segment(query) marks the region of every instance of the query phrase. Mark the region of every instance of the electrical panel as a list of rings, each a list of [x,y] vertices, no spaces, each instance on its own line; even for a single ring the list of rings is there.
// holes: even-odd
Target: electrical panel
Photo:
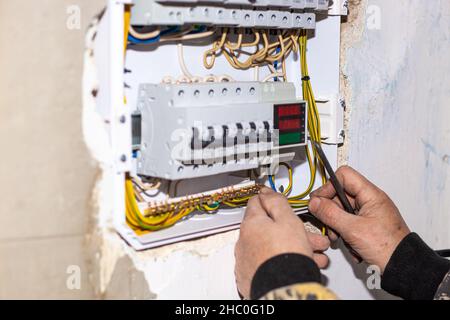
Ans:
[[[307,0],[109,0],[107,10],[96,32],[97,51],[96,56],[99,84],[97,99],[97,110],[104,120],[105,129],[109,135],[112,164],[103,167],[112,176],[114,195],[114,225],[122,237],[137,250],[145,249],[238,228],[248,202],[264,185],[284,194],[297,213],[307,212],[308,194],[322,182],[319,167],[310,139],[321,142],[329,159],[336,159],[337,146],[342,140],[342,114],[339,90],[339,45],[341,1]]]

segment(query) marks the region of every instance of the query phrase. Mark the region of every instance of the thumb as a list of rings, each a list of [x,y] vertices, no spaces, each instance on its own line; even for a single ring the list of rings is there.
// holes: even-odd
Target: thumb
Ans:
[[[352,230],[352,225],[357,221],[358,217],[348,213],[339,207],[337,203],[327,198],[313,197],[310,201],[309,205],[309,209],[311,213],[323,223],[330,227],[336,231],[343,236],[350,230]]]

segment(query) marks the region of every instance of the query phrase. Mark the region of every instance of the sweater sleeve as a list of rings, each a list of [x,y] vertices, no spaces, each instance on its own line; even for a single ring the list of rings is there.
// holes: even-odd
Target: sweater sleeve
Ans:
[[[251,284],[251,299],[289,300],[287,299],[302,300],[337,299],[334,294],[320,284],[321,278],[320,270],[312,259],[303,255],[297,254],[283,254],[274,257],[263,263],[257,270]]]
[[[434,299],[437,294],[442,294],[442,288],[446,287],[441,285],[450,269],[450,261],[437,255],[416,233],[411,233],[400,242],[392,255],[387,265],[383,275],[381,285],[383,289],[392,294],[405,299],[430,300]],[[448,285],[446,289],[450,289]]]

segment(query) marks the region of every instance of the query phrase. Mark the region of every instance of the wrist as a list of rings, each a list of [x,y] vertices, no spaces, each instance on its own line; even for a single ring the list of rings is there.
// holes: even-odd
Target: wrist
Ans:
[[[378,265],[380,268],[382,274],[385,272],[386,268],[394,253],[397,249],[402,241],[411,233],[409,230],[404,230],[406,231],[401,232],[401,234],[395,236],[391,242],[389,244],[389,249],[385,251],[384,247],[379,250],[386,253],[385,254],[383,258]]]

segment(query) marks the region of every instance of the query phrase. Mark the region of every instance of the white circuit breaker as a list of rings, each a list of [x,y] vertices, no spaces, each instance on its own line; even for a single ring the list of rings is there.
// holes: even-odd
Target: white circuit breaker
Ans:
[[[306,145],[306,103],[296,98],[295,87],[292,83],[276,82],[222,82],[224,83],[180,84],[140,85],[137,117],[134,141],[137,141],[137,173],[145,176],[158,177],[172,180],[185,179],[243,170],[254,169],[265,166],[275,163],[293,160],[290,152],[283,153],[283,149]]]
[[[299,11],[300,10],[312,10],[321,11],[328,10],[329,4],[329,0],[258,0],[254,1],[244,0],[218,1],[195,1],[183,0],[179,1],[167,0],[135,0],[132,12],[132,24],[139,25],[159,25],[164,24],[175,25],[192,24],[196,23],[201,24],[240,27],[262,27],[288,29],[296,28],[315,29],[315,15],[309,12]]]
[[[311,131],[317,121],[321,121],[321,139],[328,159],[336,161],[343,119],[339,96],[339,57],[340,15],[344,1],[307,0],[110,0],[96,37],[96,58],[99,82],[97,109],[104,121],[110,140],[113,165],[106,168],[114,180],[114,226],[126,242],[139,250],[238,228],[244,212],[246,202],[264,184],[293,197],[320,184],[319,178],[310,183],[309,155]],[[301,48],[300,36],[308,39],[308,49]],[[304,212],[308,207],[294,205],[295,211]],[[307,54],[308,71],[300,62],[306,63]]]

